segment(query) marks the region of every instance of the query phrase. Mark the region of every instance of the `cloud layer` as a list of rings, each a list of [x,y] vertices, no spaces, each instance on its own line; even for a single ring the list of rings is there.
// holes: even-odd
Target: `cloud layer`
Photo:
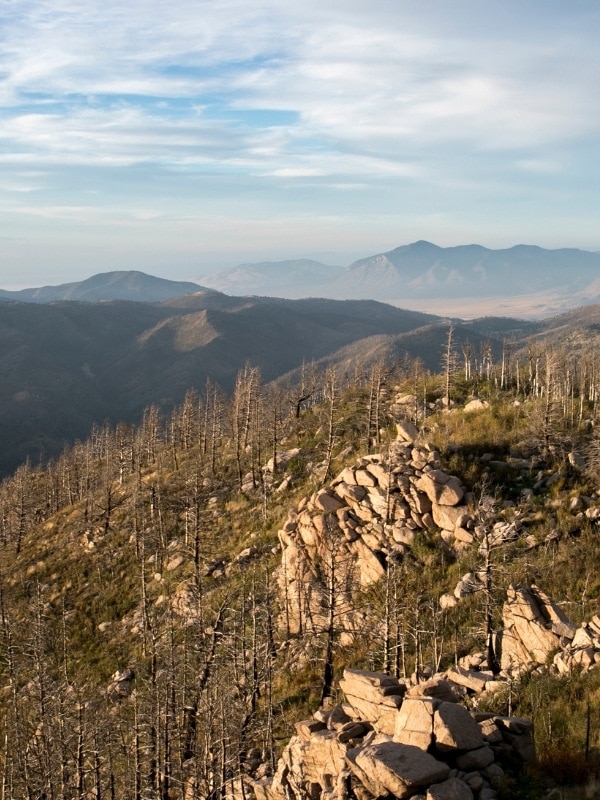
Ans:
[[[3,285],[26,283],[37,267],[82,276],[102,267],[140,267],[184,277],[236,260],[332,253],[351,256],[425,237],[447,244],[478,240],[493,247],[525,240],[547,245],[600,246],[592,221],[597,217],[600,58],[597,47],[600,13],[592,2],[471,2],[448,0],[419,4],[405,0],[304,0],[296,5],[279,0],[175,0],[171,3],[134,0],[6,0],[0,7],[0,211],[5,222],[0,236],[6,247],[0,266]]]

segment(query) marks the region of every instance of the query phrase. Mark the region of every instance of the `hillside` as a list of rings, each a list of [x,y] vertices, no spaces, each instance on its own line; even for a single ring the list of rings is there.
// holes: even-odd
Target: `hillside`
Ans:
[[[380,360],[402,364],[419,359],[424,368],[436,373],[441,367],[449,320],[372,301],[335,301],[316,298],[296,301],[273,298],[232,297],[216,292],[202,292],[173,298],[162,303],[122,302],[0,303],[0,365],[4,379],[0,387],[0,433],[4,444],[0,459],[0,473],[5,474],[29,458],[33,463],[57,455],[65,444],[86,437],[93,427],[106,421],[137,424],[149,404],[167,412],[182,401],[189,387],[204,393],[208,379],[228,393],[233,389],[237,372],[247,361],[260,369],[264,381],[295,379],[308,363],[321,370],[334,365],[351,375]],[[598,340],[599,306],[590,306],[541,323],[498,317],[487,317],[466,322],[453,320],[455,360],[477,370],[507,349],[526,363],[533,349],[542,350],[549,341],[559,348],[567,343],[573,354],[585,354]]]
[[[274,262],[246,263],[214,273],[202,279],[205,284],[213,289],[236,295],[251,295],[274,296],[295,299],[320,296],[327,297],[337,297],[335,285],[345,277],[346,272],[343,267],[332,266],[308,259],[299,259]],[[369,296],[353,299],[374,299]]]
[[[251,366],[239,372],[230,402],[215,389],[201,398],[192,394],[165,420],[149,409],[140,428],[104,426],[43,470],[26,465],[0,484],[0,630],[3,746],[0,773],[9,796],[212,798],[327,798],[341,757],[347,798],[406,797],[405,789],[378,790],[389,757],[426,747],[436,766],[414,784],[436,796],[438,782],[477,800],[541,798],[553,788],[590,782],[597,767],[600,640],[597,442],[586,421],[597,414],[587,364],[581,362],[574,389],[563,362],[547,353],[534,380],[511,366],[503,382],[501,361],[467,382],[458,370],[450,371],[450,406],[443,402],[447,377],[414,368],[392,371],[379,362],[359,376],[306,375],[304,384],[267,388]],[[410,709],[435,711],[435,741]],[[529,724],[520,718],[533,718],[538,764],[533,760]],[[356,670],[392,675],[364,680]],[[461,737],[469,711],[470,741]]]
[[[320,368],[336,365],[350,374],[380,359],[402,363],[418,358],[428,370],[436,372],[440,367],[448,323],[443,319],[370,301],[286,300],[271,298],[238,298],[211,291],[178,296],[162,303],[107,301],[100,303],[61,302],[45,303],[3,303],[0,320],[1,364],[4,379],[0,388],[0,431],[4,445],[0,459],[0,472],[5,474],[28,458],[33,462],[55,456],[65,444],[87,436],[94,425],[102,425],[104,421],[139,423],[143,409],[152,404],[165,411],[172,409],[192,386],[202,393],[209,378],[227,392],[232,391],[237,371],[248,361],[258,366],[265,381],[296,378],[305,363]],[[453,323],[457,360],[464,360],[466,354],[480,365],[488,348],[497,359],[505,346],[527,358],[526,349],[552,341],[558,346],[568,342],[573,353],[592,347],[598,336],[598,306],[590,306],[540,324],[499,317]]]
[[[189,387],[204,391],[208,378],[227,392],[232,390],[238,370],[249,360],[260,369],[265,380],[273,380],[311,361],[333,356],[339,349],[376,335],[392,336],[436,320],[432,317],[371,302],[302,301],[232,298],[214,292],[180,297],[161,304],[119,302],[87,303],[65,302],[48,304],[0,303],[0,366],[4,378],[0,387],[0,433],[4,444],[0,460],[0,471],[6,473],[29,457],[33,462],[56,455],[66,443],[88,436],[93,424],[102,425],[104,421],[137,423],[148,404],[168,411],[182,401]]]
[[[144,302],[159,302],[187,294],[210,291],[195,283],[168,280],[148,275],[139,271],[114,271],[95,275],[85,280],[61,285],[22,289],[18,291],[0,290],[0,299],[31,303],[48,303],[66,301],[102,302],[116,300]]]

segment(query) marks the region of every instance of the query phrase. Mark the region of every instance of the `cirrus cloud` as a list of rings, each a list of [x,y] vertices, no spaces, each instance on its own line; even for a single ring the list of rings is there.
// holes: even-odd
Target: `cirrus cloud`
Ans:
[[[294,235],[293,217],[345,220],[354,233],[363,220],[364,254],[376,245],[371,231],[388,231],[378,249],[397,244],[394,231],[451,244],[468,230],[473,241],[495,233],[495,243],[510,244],[523,234],[523,206],[529,204],[529,239],[550,246],[566,243],[593,247],[597,234],[580,221],[593,218],[598,202],[588,187],[600,121],[597,105],[600,65],[596,44],[600,21],[595,5],[584,0],[567,8],[562,2],[450,2],[415,5],[407,0],[307,0],[294,6],[281,0],[175,0],[170,4],[137,0],[8,0],[0,10],[0,209],[23,237],[48,235],[32,229],[30,220],[47,209],[100,208],[103,212],[84,221],[110,237],[112,221],[124,207],[142,209],[135,224],[146,220],[150,237],[154,218],[228,219],[231,231],[239,230],[239,260],[266,255],[240,222],[247,207],[266,224],[280,225],[296,255],[307,238]],[[81,269],[82,217],[65,213],[53,235],[62,239],[61,259],[70,241],[77,243],[73,266]],[[201,253],[218,251],[219,222],[213,237],[204,223],[197,255],[199,269],[211,269]],[[577,241],[558,240],[556,221],[577,217]],[[506,202],[516,198],[513,230]],[[148,195],[154,199],[150,215],[143,211]],[[490,220],[482,225],[482,197]]]

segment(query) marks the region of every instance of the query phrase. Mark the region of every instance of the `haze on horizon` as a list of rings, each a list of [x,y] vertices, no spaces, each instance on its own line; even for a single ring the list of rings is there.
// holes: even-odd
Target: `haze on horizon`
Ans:
[[[80,280],[99,271],[137,269],[171,279],[191,279],[245,261],[311,258],[338,265],[423,238],[443,246],[476,243],[497,249],[520,243],[599,250],[599,159],[600,8],[590,0],[567,4],[553,0],[413,3],[406,0],[304,0],[295,6],[280,0],[176,0],[172,4],[137,0],[13,0],[0,6],[0,286],[7,289]]]

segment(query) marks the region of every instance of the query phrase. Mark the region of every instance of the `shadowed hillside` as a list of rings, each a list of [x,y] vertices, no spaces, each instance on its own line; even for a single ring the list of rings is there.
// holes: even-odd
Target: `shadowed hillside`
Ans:
[[[0,387],[0,432],[3,442],[0,469],[12,470],[28,456],[33,462],[56,454],[66,442],[86,436],[95,422],[139,422],[143,409],[151,404],[167,410],[182,401],[188,388],[203,390],[208,378],[229,392],[233,387],[237,371],[248,361],[259,367],[266,381],[275,379],[306,362],[317,361],[351,343],[378,334],[393,335],[436,318],[371,302],[297,301],[232,298],[214,292],[179,298],[164,304],[114,302],[92,303],[65,302],[49,304],[2,303],[0,318],[0,366],[4,378]]]
[[[265,382],[296,374],[307,363],[322,367],[337,365],[349,374],[380,360],[401,363],[417,360],[432,373],[440,369],[450,321],[372,301],[337,301],[322,299],[288,300],[273,298],[230,297],[216,292],[202,292],[173,298],[160,304],[116,301],[99,303],[59,302],[48,304],[3,302],[0,307],[0,365],[4,379],[0,385],[0,433],[3,442],[0,471],[12,470],[28,456],[33,463],[56,454],[66,442],[87,436],[93,424],[139,421],[144,408],[151,404],[168,411],[181,401],[190,387],[203,392],[208,379],[230,393],[238,371],[246,362],[258,367]],[[542,350],[546,341],[558,347],[568,343],[572,353],[585,353],[599,337],[597,305],[540,324],[493,316],[468,322],[453,321],[453,343],[457,365],[471,358],[474,370],[508,348],[514,353]]]

